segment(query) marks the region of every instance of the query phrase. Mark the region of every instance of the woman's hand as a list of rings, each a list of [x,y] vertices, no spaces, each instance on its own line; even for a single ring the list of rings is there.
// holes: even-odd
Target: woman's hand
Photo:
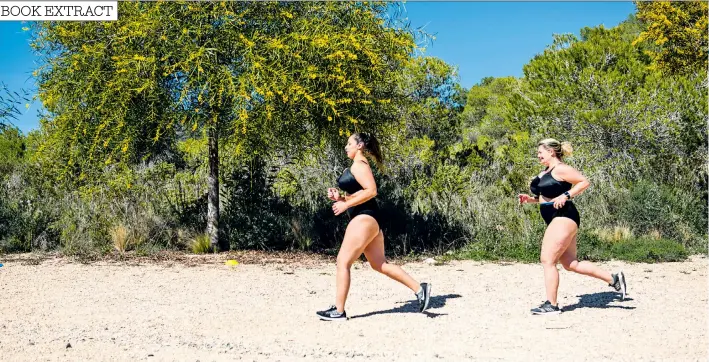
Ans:
[[[535,199],[533,197],[527,194],[520,194],[518,195],[519,201],[519,203],[522,204],[529,202],[529,200]]]
[[[328,188],[328,198],[333,201],[339,201],[341,200],[341,196],[336,188]]]
[[[334,203],[332,207],[332,209],[335,215],[337,216],[343,213],[349,208],[347,204],[343,201],[339,201],[335,203]]]
[[[563,194],[551,200],[554,204],[553,204],[555,209],[559,209],[563,207],[568,199],[566,196],[566,195]]]

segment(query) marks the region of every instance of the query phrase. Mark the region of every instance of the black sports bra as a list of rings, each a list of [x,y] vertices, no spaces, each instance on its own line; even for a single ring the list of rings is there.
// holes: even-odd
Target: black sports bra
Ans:
[[[375,218],[379,222],[380,222],[378,210],[379,208],[376,199],[372,198],[360,204],[350,208],[347,210],[348,214],[351,218],[361,214],[366,214]],[[363,189],[351,172],[350,168],[346,168],[337,181],[339,188],[351,195]]]
[[[349,194],[352,194],[363,189],[361,185],[357,181],[355,177],[351,174],[350,168],[346,168],[341,176],[337,180],[339,188],[345,191]]]
[[[345,191],[349,194],[352,194],[358,191],[363,190],[363,188],[358,182],[352,173],[351,174],[350,168],[346,168],[341,176],[337,180],[339,188]]]
[[[530,190],[532,194],[536,196],[541,195],[547,198],[555,198],[570,190],[572,186],[572,184],[566,181],[559,181],[554,178],[551,173],[553,168],[544,173],[541,177],[537,176],[533,179],[530,185]]]

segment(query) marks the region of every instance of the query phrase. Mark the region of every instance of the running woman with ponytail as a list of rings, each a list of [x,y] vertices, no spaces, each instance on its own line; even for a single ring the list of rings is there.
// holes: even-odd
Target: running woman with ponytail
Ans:
[[[345,170],[337,181],[339,188],[347,193],[343,197],[336,188],[328,188],[328,198],[335,201],[332,208],[335,215],[342,215],[346,210],[351,218],[337,257],[336,290],[336,303],[328,309],[316,313],[321,320],[342,321],[347,320],[345,305],[350,285],[350,268],[363,252],[372,268],[409,288],[414,292],[419,303],[419,312],[423,312],[428,308],[432,286],[428,282],[420,284],[397,265],[387,263],[385,256],[384,237],[380,222],[381,215],[376,201],[377,187],[373,174],[366,156],[370,156],[377,164],[381,164],[382,156],[379,144],[375,137],[366,133],[356,133],[349,137],[345,150],[349,158],[353,161],[351,167]]]
[[[600,279],[606,282],[621,294],[621,299],[626,297],[626,284],[623,272],[612,274],[599,268],[590,262],[577,260],[577,233],[580,222],[580,215],[572,200],[590,186],[589,182],[579,171],[562,162],[563,156],[570,156],[572,151],[571,145],[567,142],[561,143],[554,139],[545,139],[538,143],[537,158],[547,168],[531,181],[530,189],[533,196],[522,194],[518,195],[520,204],[529,203],[540,203],[540,213],[547,225],[542,244],[540,260],[543,267],[547,300],[540,306],[531,310],[532,314],[545,315],[562,313],[557,302],[559,275],[556,265],[559,261],[566,270]]]

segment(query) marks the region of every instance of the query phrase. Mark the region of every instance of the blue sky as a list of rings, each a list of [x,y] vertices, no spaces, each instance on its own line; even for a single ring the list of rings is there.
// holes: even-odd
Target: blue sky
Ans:
[[[427,47],[426,55],[438,57],[459,68],[460,83],[465,87],[470,87],[480,81],[483,77],[522,76],[522,67],[535,55],[541,52],[551,43],[553,34],[570,33],[578,34],[580,29],[586,26],[616,26],[636,10],[633,2],[409,2],[404,5],[408,19],[413,27],[424,27],[425,32],[436,35],[436,40]],[[2,52],[0,59],[0,80],[14,90],[22,88],[34,88],[31,74],[35,67],[35,58],[29,48],[27,34],[20,29],[25,25],[19,22],[0,22],[0,48]],[[35,102],[20,118],[15,124],[24,132],[38,127],[37,110],[41,105]]]

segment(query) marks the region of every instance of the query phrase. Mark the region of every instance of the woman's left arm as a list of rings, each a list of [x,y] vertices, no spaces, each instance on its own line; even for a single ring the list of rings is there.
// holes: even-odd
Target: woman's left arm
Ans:
[[[556,178],[573,184],[572,188],[568,191],[569,197],[565,194],[563,194],[553,199],[554,207],[558,209],[565,205],[566,201],[579,195],[585,191],[590,185],[590,183],[585,176],[571,166],[564,165],[564,167],[557,167]]]
[[[560,169],[559,176],[561,179],[572,184],[572,188],[568,191],[571,198],[573,198],[583,193],[590,185],[590,183],[587,179],[582,173],[570,166],[565,166]]]
[[[377,196],[377,186],[372,172],[368,164],[361,163],[355,163],[349,170],[363,189],[349,196],[346,203],[349,208],[363,203]]]

